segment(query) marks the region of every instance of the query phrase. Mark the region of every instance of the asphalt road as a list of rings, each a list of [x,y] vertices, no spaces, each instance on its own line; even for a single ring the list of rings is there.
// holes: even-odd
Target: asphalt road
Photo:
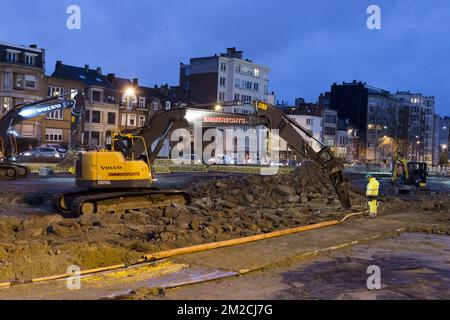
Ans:
[[[215,173],[207,173],[200,172],[196,173],[182,173],[160,174],[157,177],[158,181],[153,186],[166,189],[169,188],[181,188],[190,184],[195,184],[196,182],[208,180],[213,178],[217,178],[235,176],[244,176],[247,174]],[[32,176],[28,178],[9,181],[0,184],[6,184],[6,188],[11,188],[26,184],[27,186],[32,185],[39,186],[39,190],[44,187],[59,189],[62,188],[66,189],[71,188],[75,188],[75,179],[71,176],[58,176],[47,178],[43,178],[36,176]],[[437,192],[450,192],[450,178],[440,177],[428,177],[428,188]],[[367,183],[364,174],[347,174],[346,177],[355,185],[360,189],[364,189]],[[380,183],[380,188],[382,193],[390,186],[390,178],[386,176],[378,176]]]
[[[414,299],[450,299],[450,236],[429,235],[409,233],[404,234],[397,238],[375,241],[348,249],[337,251],[327,256],[322,256],[284,268],[255,273],[242,277],[195,285],[178,289],[168,290],[164,299],[254,299],[299,300],[334,299],[342,300],[367,299],[399,299],[403,300]],[[378,266],[380,271],[380,289],[369,290],[367,286],[367,280],[373,274],[368,272],[368,266]]]

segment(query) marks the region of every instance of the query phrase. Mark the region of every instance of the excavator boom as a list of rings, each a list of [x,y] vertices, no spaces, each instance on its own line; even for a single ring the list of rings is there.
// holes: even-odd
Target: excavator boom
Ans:
[[[309,139],[315,139],[308,131],[286,116],[277,108],[263,101],[255,101],[253,105],[256,114],[238,114],[191,108],[177,108],[155,115],[147,126],[132,132],[137,136],[142,137],[145,144],[138,144],[131,149],[124,148],[133,153],[134,158],[138,158],[144,153],[148,151],[144,149],[154,146],[153,150],[148,150],[151,165],[159,154],[166,138],[176,129],[193,127],[196,123],[204,128],[231,127],[249,127],[266,126],[270,131],[277,130],[280,137],[302,158],[313,162],[327,174],[336,193],[343,207],[347,209],[351,208],[348,192],[348,186],[343,174],[344,167],[334,156],[330,149],[317,140],[315,141],[321,146],[320,150],[315,150],[302,135],[306,135]]]

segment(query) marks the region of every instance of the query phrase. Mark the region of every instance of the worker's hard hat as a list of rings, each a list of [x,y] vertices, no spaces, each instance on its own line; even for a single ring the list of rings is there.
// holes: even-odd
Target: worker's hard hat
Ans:
[[[373,178],[373,175],[371,174],[367,174],[366,176],[366,180],[370,180],[368,179]]]

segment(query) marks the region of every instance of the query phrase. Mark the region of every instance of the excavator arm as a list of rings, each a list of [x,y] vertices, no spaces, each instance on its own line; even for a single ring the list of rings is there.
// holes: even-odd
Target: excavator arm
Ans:
[[[58,110],[71,109],[71,148],[74,147],[77,142],[82,121],[84,115],[85,105],[85,100],[83,94],[78,90],[73,98],[70,97],[76,92],[72,92],[61,96],[54,97],[36,102],[22,104],[14,107],[0,119],[0,140],[2,145],[1,147],[4,159],[14,157],[17,150],[14,140],[17,134],[13,129],[14,125],[21,123],[22,121],[32,119],[41,116],[46,115]]]
[[[313,136],[305,129],[287,117],[277,108],[265,102],[257,101],[253,104],[256,114],[238,114],[191,108],[175,108],[155,115],[146,126],[137,130],[126,132],[134,136],[142,137],[131,148],[125,143],[121,143],[120,139],[116,140],[120,150],[136,159],[140,158],[142,154],[148,153],[151,167],[160,152],[166,138],[170,137],[171,133],[180,128],[191,128],[197,124],[204,128],[231,127],[253,127],[264,126],[272,131],[277,129],[280,137],[286,141],[290,148],[296,152],[302,158],[311,161],[321,168],[327,174],[336,193],[343,207],[347,209],[351,208],[348,192],[348,186],[343,174],[343,166],[333,155],[329,148],[323,145],[320,141],[316,140],[321,147],[318,151],[314,150],[303,135],[315,140]]]

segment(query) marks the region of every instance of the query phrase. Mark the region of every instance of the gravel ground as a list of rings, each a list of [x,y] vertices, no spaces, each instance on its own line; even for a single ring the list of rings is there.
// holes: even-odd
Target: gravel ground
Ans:
[[[192,195],[193,203],[186,207],[155,208],[146,210],[111,214],[86,216],[76,219],[65,219],[51,208],[49,201],[53,193],[73,189],[72,179],[54,178],[47,180],[32,178],[20,183],[4,184],[4,188],[0,194],[0,282],[63,273],[69,265],[78,265],[83,269],[100,267],[135,260],[144,254],[169,249],[241,237],[342,218],[346,213],[340,206],[325,177],[315,170],[305,167],[308,172],[301,171],[281,176],[268,177],[239,175],[223,178],[212,176],[207,179],[195,178],[195,184],[179,184],[179,189],[184,189]],[[436,196],[432,199],[424,200],[412,197],[403,199],[385,199],[381,206],[383,214],[394,214],[408,209],[443,212],[441,223],[449,223],[449,198]],[[365,206],[365,196],[355,188],[350,194],[356,212]]]

